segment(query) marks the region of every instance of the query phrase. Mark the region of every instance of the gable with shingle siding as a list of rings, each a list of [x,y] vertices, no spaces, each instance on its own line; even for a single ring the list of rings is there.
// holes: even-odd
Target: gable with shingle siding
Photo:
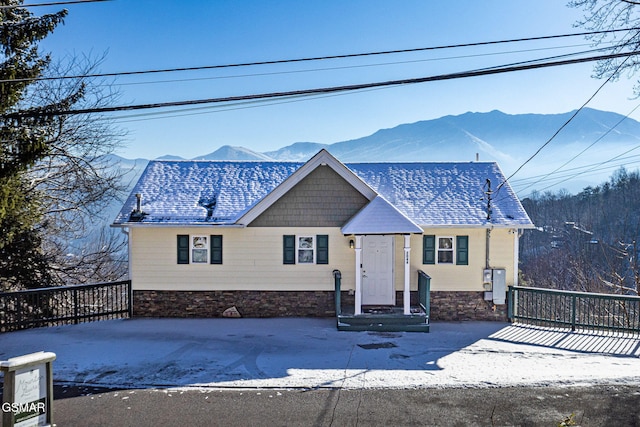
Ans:
[[[328,166],[319,166],[247,226],[254,227],[340,227],[370,201]]]

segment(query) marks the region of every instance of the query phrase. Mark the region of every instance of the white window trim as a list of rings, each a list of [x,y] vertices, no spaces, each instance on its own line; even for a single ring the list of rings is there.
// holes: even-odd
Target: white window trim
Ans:
[[[456,265],[456,236],[440,236],[436,235],[436,251],[435,258],[436,264],[449,265]],[[452,252],[451,262],[439,262],[439,253],[442,252]],[[443,239],[451,239],[452,245],[451,249],[440,249],[439,245],[441,237]]]
[[[210,236],[208,235],[189,235],[190,242],[189,240],[190,248],[190,264],[208,264],[210,259],[210,249],[209,251],[210,240],[209,242]],[[204,250],[206,254],[205,261],[195,261],[194,250]],[[204,248],[194,246],[195,238],[200,238],[204,239]]]
[[[306,235],[296,235],[295,258],[296,264],[309,265],[316,264],[316,256],[317,252],[316,247],[316,236]],[[313,255],[312,262],[299,262],[299,250],[311,250]],[[312,243],[312,248],[300,248],[300,238],[310,238]]]

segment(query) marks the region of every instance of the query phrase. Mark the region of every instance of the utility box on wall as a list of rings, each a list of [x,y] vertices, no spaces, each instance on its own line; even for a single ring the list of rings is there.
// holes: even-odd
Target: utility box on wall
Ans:
[[[483,272],[483,285],[485,292],[485,300],[492,301],[497,305],[502,305],[506,303],[506,294],[507,290],[506,283],[506,269],[485,269]]]
[[[497,305],[502,305],[506,303],[506,294],[507,290],[506,283],[506,269],[493,269],[492,272],[493,296],[493,303]]]

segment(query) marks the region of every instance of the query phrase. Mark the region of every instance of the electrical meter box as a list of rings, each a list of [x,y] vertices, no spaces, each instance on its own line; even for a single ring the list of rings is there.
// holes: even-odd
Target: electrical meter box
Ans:
[[[483,272],[483,279],[484,299],[487,301],[492,301],[493,299],[493,295],[492,288],[493,290],[492,281],[492,270],[490,269],[484,269]]]
[[[490,269],[484,269],[483,272],[483,286],[485,291],[491,291],[492,289],[492,270]]]
[[[506,285],[506,269],[483,269],[483,277],[484,299],[488,301],[493,301],[494,304],[499,305],[506,303],[506,294],[507,290]]]

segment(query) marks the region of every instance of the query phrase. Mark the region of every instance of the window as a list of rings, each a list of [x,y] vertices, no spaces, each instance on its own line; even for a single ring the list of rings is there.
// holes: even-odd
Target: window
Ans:
[[[423,235],[423,264],[449,264],[464,265],[468,265],[468,236],[445,236]]]
[[[305,236],[287,235],[283,235],[283,264],[328,264],[329,254],[328,239],[328,235]]]
[[[442,264],[444,263],[449,264],[453,264],[453,237],[438,237],[438,264]]]
[[[305,264],[314,263],[315,243],[314,245],[315,239],[310,236],[297,236],[297,262],[300,264]]]
[[[191,256],[192,254],[191,263],[208,263],[208,236],[191,236]]]
[[[177,235],[177,264],[188,264],[192,263],[203,264],[209,263],[214,264],[222,264],[222,235],[213,235],[209,236],[203,235]]]

